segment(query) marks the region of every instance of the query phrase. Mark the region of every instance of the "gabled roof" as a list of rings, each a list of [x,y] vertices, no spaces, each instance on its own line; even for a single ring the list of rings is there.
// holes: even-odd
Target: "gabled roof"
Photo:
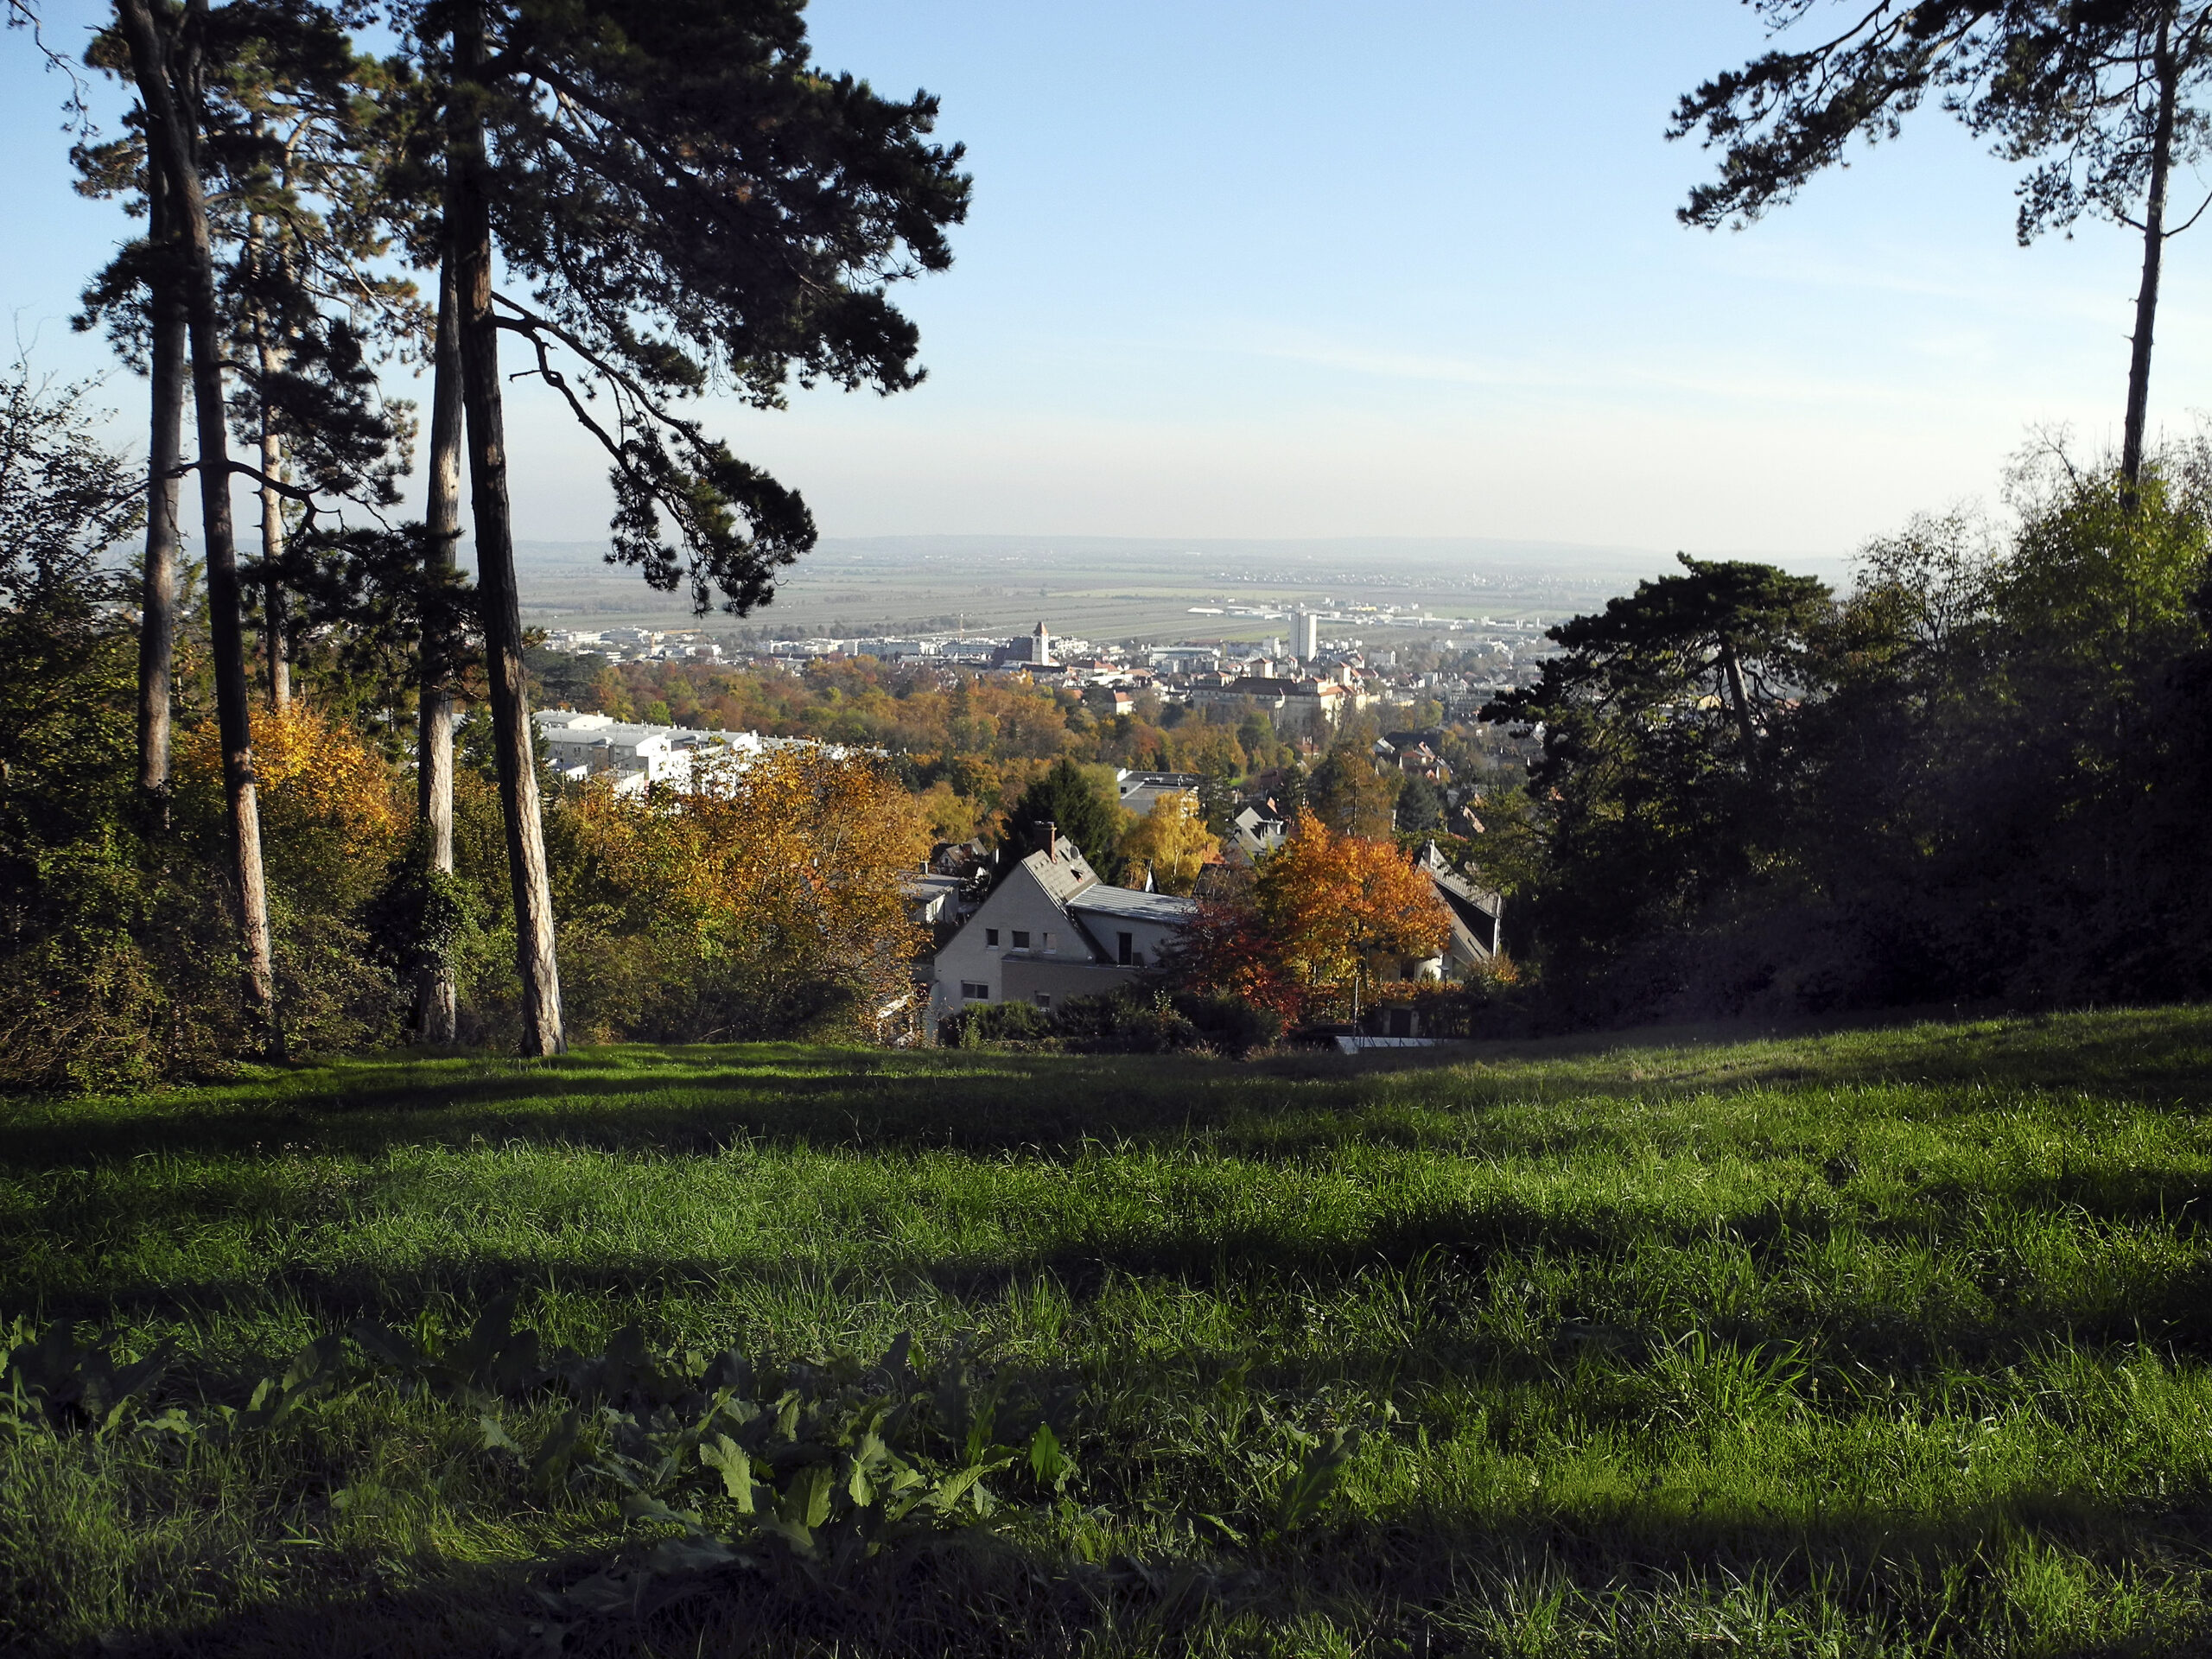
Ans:
[[[1071,842],[1063,842],[1058,853],[1034,852],[1021,861],[1020,868],[1029,873],[1050,899],[1065,907],[1076,895],[1098,885],[1099,880]]]

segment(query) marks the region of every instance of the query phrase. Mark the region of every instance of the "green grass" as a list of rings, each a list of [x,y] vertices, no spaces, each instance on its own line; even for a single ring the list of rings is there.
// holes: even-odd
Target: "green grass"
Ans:
[[[741,1572],[644,1621],[588,1621],[569,1648],[630,1653],[2031,1655],[2212,1652],[2212,1266],[2201,1220],[2212,1197],[2212,1011],[2181,1008],[1732,1041],[1714,1033],[1474,1051],[1480,1058],[1220,1062],[762,1047],[588,1051],[551,1064],[374,1058],[147,1098],[0,1105],[0,1319],[72,1319],[136,1352],[173,1340],[178,1357],[149,1410],[238,1406],[302,1344],[365,1316],[435,1337],[505,1292],[546,1339],[590,1351],[632,1320],[667,1351],[739,1347],[774,1362],[876,1354],[905,1331],[926,1358],[973,1342],[1001,1371],[1079,1382],[1078,1478],[1065,1499],[1012,1504],[997,1525],[895,1553],[842,1582]],[[650,1540],[589,1480],[542,1493],[485,1443],[477,1413],[361,1367],[353,1380],[263,1434],[0,1433],[0,1639],[47,1650],[383,1654],[528,1649],[537,1591]],[[1363,1431],[1341,1486],[1299,1525],[1269,1524],[1306,1434]]]

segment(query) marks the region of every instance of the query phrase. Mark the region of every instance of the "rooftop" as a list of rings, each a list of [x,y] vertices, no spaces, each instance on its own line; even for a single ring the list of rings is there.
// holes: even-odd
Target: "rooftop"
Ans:
[[[1098,885],[1084,889],[1077,896],[1065,901],[1069,909],[1177,927],[1187,922],[1197,909],[1195,900],[1169,894]]]

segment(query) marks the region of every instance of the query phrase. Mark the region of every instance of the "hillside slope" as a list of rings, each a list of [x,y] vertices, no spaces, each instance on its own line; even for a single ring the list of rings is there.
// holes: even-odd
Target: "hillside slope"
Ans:
[[[0,1440],[0,1632],[35,1649],[435,1653],[566,1640],[565,1652],[2157,1654],[2212,1649],[2212,1332],[2202,1200],[2212,1189],[2212,1011],[2188,1007],[1741,1041],[1708,1033],[1374,1059],[1227,1062],[764,1047],[588,1051],[550,1064],[373,1058],[144,1099],[0,1105],[0,1317],[16,1317],[15,1433]],[[742,1398],[908,1389],[917,1414],[880,1425],[926,1471],[1007,1446],[982,1488],[916,1510],[873,1560],[806,1561],[736,1511],[689,1439],[657,1513],[624,1459],[720,1378]],[[849,1457],[861,1430],[758,1471],[787,1498],[808,1458]],[[160,1357],[141,1395],[111,1410],[102,1364]],[[671,1536],[705,1553],[608,1574]],[[751,1566],[716,1564],[708,1538],[738,1538]],[[734,1345],[759,1368],[741,1375],[705,1357]]]

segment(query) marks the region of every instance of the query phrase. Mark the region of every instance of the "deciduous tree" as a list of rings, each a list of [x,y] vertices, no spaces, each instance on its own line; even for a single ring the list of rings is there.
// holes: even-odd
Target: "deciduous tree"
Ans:
[[[1188,791],[1169,791],[1157,796],[1148,813],[1131,828],[1121,843],[1121,858],[1129,880],[1141,880],[1141,872],[1148,870],[1158,890],[1174,894],[1189,894],[1204,865],[1220,857],[1220,841],[1199,811],[1196,797]]]
[[[1439,955],[1449,936],[1450,919],[1429,880],[1392,842],[1335,832],[1308,810],[1300,814],[1283,844],[1261,861],[1254,885],[1254,913],[1283,963],[1308,986],[1335,985],[1363,976],[1372,957],[1420,960]]]
[[[928,830],[909,797],[872,761],[797,749],[773,752],[743,766],[706,777],[696,792],[672,797],[620,798],[601,786],[588,793],[580,809],[588,855],[621,922],[585,948],[602,970],[590,996],[614,1033],[702,1041],[779,1033],[827,1017],[866,1028],[912,989],[911,964],[928,934],[908,920],[901,880],[929,851]],[[619,948],[621,935],[649,942],[645,958]],[[586,905],[575,922],[588,931],[594,924]]]

